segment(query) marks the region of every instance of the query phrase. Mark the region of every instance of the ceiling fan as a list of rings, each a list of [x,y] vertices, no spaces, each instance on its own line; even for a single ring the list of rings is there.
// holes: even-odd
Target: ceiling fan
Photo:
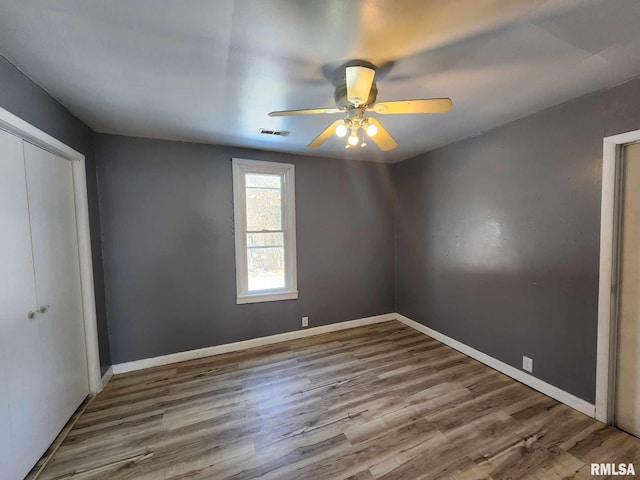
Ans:
[[[270,117],[301,115],[328,114],[345,114],[344,118],[335,121],[306,146],[310,148],[316,148],[320,146],[334,134],[341,138],[348,136],[345,148],[360,146],[366,146],[366,137],[371,138],[381,150],[388,151],[398,147],[396,141],[375,117],[365,115],[369,112],[380,114],[406,114],[441,113],[449,111],[452,105],[451,98],[440,98],[405,100],[381,102],[376,103],[377,93],[377,88],[374,78],[376,71],[371,68],[357,65],[345,67],[345,83],[339,83],[336,87],[334,97],[337,107],[279,111],[269,112]]]

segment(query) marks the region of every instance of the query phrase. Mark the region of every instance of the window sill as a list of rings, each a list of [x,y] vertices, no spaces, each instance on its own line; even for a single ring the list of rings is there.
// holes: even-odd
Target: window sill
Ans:
[[[237,304],[257,303],[266,302],[288,300],[293,300],[298,298],[298,291],[289,291],[291,292],[268,293],[264,293],[252,295],[237,296]]]

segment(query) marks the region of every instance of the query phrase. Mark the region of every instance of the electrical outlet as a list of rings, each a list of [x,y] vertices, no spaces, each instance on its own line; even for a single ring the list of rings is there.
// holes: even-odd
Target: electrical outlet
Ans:
[[[532,373],[533,369],[533,361],[531,358],[524,356],[523,357],[523,362],[522,369],[526,371]]]
[[[309,322],[308,324],[309,318],[307,316],[303,316],[305,317],[302,317],[302,327],[308,327]]]

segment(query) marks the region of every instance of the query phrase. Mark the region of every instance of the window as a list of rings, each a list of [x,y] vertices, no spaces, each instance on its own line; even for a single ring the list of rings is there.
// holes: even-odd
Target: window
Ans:
[[[295,220],[295,190],[294,165],[288,164],[247,160],[233,158],[234,219],[235,233],[237,299],[237,304],[294,299],[298,299],[296,265]]]

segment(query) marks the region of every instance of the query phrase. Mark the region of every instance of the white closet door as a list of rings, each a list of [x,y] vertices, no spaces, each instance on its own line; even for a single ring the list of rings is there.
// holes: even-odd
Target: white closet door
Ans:
[[[46,401],[49,411],[50,442],[57,435],[76,409],[89,393],[84,328],[82,314],[81,289],[71,162],[25,142],[24,148],[36,283],[38,305],[47,308],[46,312],[40,315],[42,353],[45,364],[45,389],[49,394]]]
[[[5,370],[6,362],[2,344],[0,342],[0,478],[7,479],[11,479],[16,477],[13,467],[11,439],[10,415],[9,408],[9,393],[7,387],[6,368]],[[0,330],[0,336],[4,332]]]
[[[0,447],[1,455],[11,457],[9,462],[0,461],[0,478],[5,479],[23,478],[51,442],[46,435],[47,413],[43,407],[47,399],[42,375],[43,363],[40,343],[39,318],[28,319],[28,312],[35,309],[37,304],[34,288],[34,270],[32,261],[29,216],[22,140],[0,129],[0,243],[0,352],[6,378],[5,389],[0,388],[0,418],[6,415],[6,404],[10,409],[10,421],[8,425],[3,418],[0,430],[0,445],[10,443],[10,449]]]

